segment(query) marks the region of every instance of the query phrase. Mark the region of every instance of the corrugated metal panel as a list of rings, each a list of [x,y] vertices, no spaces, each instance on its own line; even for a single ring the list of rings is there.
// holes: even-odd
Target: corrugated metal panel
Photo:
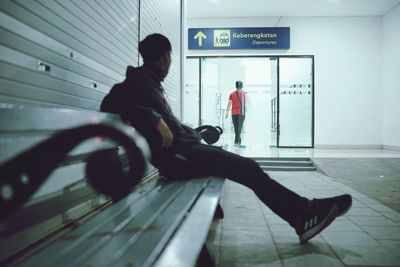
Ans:
[[[98,109],[102,98],[114,84],[123,80],[127,65],[138,65],[139,5],[139,0],[88,1],[74,0],[2,0],[0,4],[0,67],[0,102],[77,107],[87,109]]]
[[[181,117],[181,0],[142,0],[140,3],[140,39],[142,40],[146,36],[153,33],[160,33],[168,37],[172,45],[172,64],[167,78],[165,79],[164,84],[169,102],[176,117]]]

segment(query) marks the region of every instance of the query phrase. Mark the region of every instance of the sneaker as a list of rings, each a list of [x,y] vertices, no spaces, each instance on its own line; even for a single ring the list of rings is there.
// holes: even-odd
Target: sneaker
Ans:
[[[313,237],[318,234],[333,222],[336,217],[338,209],[337,205],[331,202],[321,202],[318,200],[313,200],[311,210],[305,214],[296,228],[296,233],[299,235],[300,243],[305,243]]]
[[[334,203],[337,205],[338,209],[338,211],[336,217],[342,216],[343,215],[348,212],[352,205],[352,199],[351,195],[347,194],[342,194],[344,195],[341,195],[329,198],[319,199],[318,200],[324,203]]]

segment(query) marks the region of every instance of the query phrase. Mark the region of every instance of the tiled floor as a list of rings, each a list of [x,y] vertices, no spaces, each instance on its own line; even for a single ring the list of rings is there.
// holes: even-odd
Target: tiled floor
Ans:
[[[207,244],[212,254],[217,266],[341,266],[400,266],[400,214],[368,196],[318,172],[270,172],[270,176],[292,190],[308,198],[319,197],[328,197],[336,194],[349,193],[353,196],[353,208],[345,215],[335,220],[327,229],[304,245],[300,245],[296,234],[292,228],[260,202],[252,191],[241,185],[230,181],[225,182],[224,195],[221,201],[224,211],[225,217],[214,222],[212,230],[209,235]],[[347,156],[352,154],[346,152]]]
[[[312,160],[322,172],[336,181],[344,184],[354,189],[359,192],[364,194],[397,211],[400,212],[400,158],[313,158]]]

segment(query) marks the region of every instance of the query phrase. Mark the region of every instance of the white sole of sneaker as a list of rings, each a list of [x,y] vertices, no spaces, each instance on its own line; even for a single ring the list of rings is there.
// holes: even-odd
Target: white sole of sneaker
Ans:
[[[301,245],[302,244],[305,243],[313,237],[319,233],[323,230],[333,222],[337,215],[338,208],[336,204],[334,204],[332,208],[328,214],[323,221],[322,220],[319,224],[312,228],[308,231],[299,236]]]

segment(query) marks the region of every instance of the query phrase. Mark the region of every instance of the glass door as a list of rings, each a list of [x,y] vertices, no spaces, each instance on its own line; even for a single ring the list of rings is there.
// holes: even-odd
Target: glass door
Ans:
[[[270,57],[269,59],[271,67],[270,68],[271,85],[270,108],[270,143],[269,147],[277,147],[278,127],[278,93],[277,95],[278,89],[278,58],[276,57]]]
[[[235,91],[235,82],[240,79],[244,84],[244,89],[246,96],[246,114],[242,132],[242,142],[249,148],[257,149],[275,147],[314,147],[314,120],[313,107],[314,103],[313,66],[313,56],[270,56],[268,57],[229,57],[187,58],[185,65],[185,78],[183,116],[184,122],[193,127],[208,124],[223,127],[224,133],[220,141],[224,144],[233,145],[234,131],[232,120],[230,115],[226,117],[228,99],[231,92]]]
[[[313,61],[311,57],[279,57],[279,74],[278,115],[279,126],[278,129],[278,147],[313,147]]]
[[[221,95],[219,91],[219,65],[204,58],[201,61],[201,98],[200,102],[201,108],[201,112],[200,116],[201,120],[200,125],[211,125],[215,126],[220,125],[221,116],[220,112],[221,108]]]
[[[199,126],[200,104],[200,62],[198,58],[188,58],[185,62],[184,92],[183,93],[183,122],[188,125],[194,128]]]
[[[245,117],[241,134],[242,145],[251,149],[264,149],[270,146],[271,134],[270,98],[272,93],[276,98],[277,78],[276,61],[270,61],[268,57],[258,57],[250,58],[246,57],[226,58],[218,58],[205,58],[201,59],[201,119],[202,124],[206,124],[217,125],[223,128],[224,133],[221,139],[221,144],[225,144],[229,146],[233,146],[235,137],[231,111],[227,111],[230,94],[236,91],[235,85],[236,81],[242,81],[243,85],[243,91],[245,95]]]

